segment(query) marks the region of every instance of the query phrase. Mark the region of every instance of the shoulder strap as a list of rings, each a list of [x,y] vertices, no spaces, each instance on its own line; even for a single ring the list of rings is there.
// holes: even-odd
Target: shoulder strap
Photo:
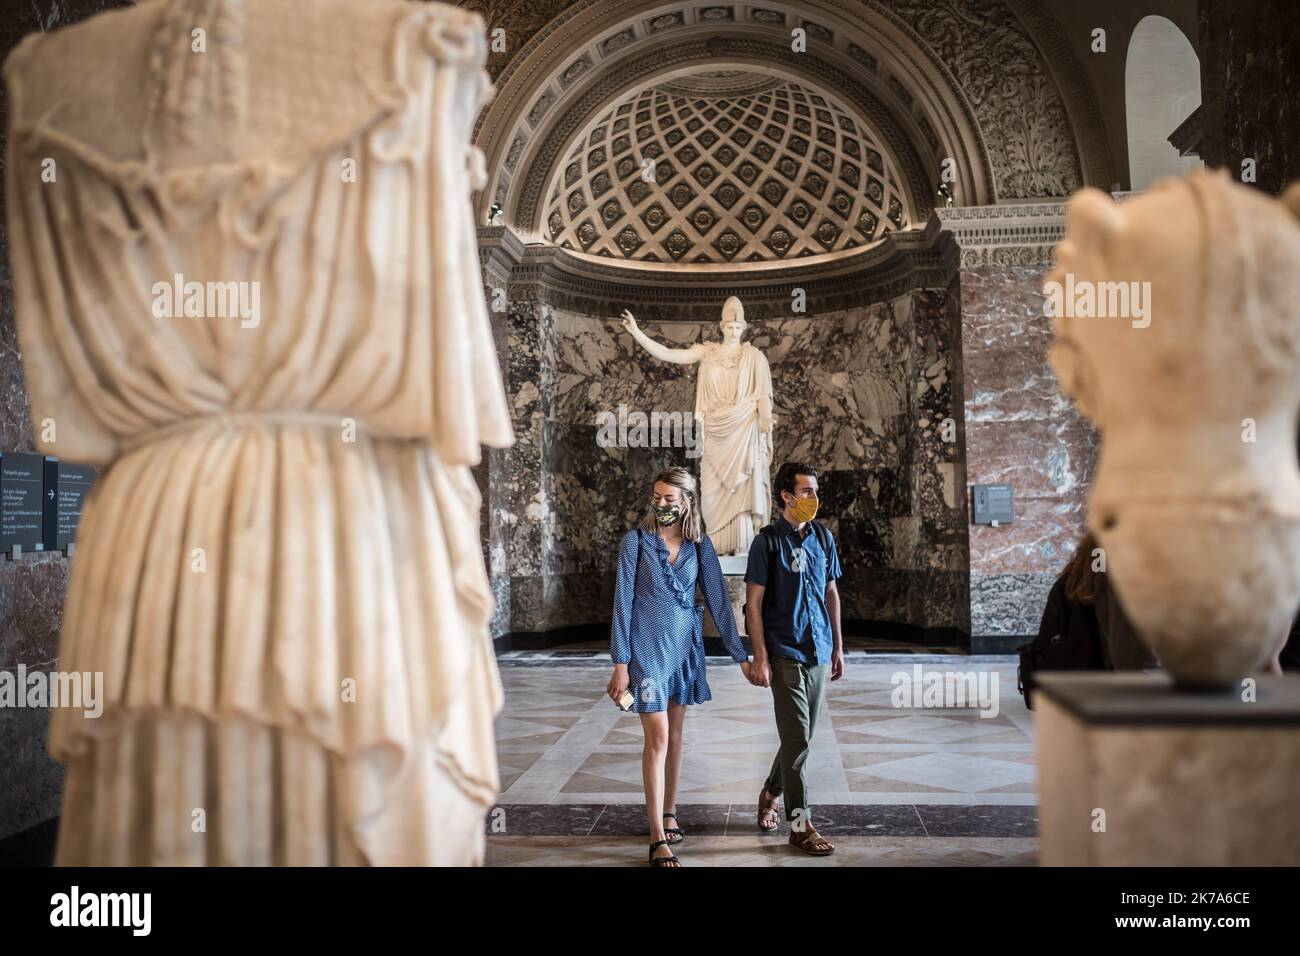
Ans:
[[[639,527],[635,527],[628,532],[636,536],[636,554],[634,559],[633,574],[631,584],[631,595],[629,601],[629,613],[635,613],[636,593],[638,589],[639,571],[641,552],[641,535]],[[619,551],[620,574],[621,568],[622,540],[626,540],[626,535],[620,540]]]
[[[811,521],[812,525],[818,541],[826,557],[829,561],[829,540],[828,542],[829,531],[822,525],[815,521]]]
[[[761,527],[758,532],[763,538],[765,543],[767,560],[767,579],[761,604],[760,612],[765,618],[773,583],[776,557],[776,543],[773,525],[769,524]]]
[[[759,529],[759,533],[764,537],[766,549],[768,574],[768,580],[770,586],[774,569],[776,554],[776,549],[775,530],[772,524],[768,524]]]

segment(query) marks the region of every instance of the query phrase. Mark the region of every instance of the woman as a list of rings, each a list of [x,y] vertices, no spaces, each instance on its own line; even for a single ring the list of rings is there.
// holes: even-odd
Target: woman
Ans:
[[[1142,640],[1124,612],[1118,598],[1107,580],[1104,552],[1091,532],[1086,532],[1078,544],[1072,557],[1051,588],[1037,637],[1019,649],[1021,656],[1020,685],[1031,709],[1037,673],[1050,670],[1141,670],[1159,667],[1159,661]]]
[[[702,608],[695,605],[696,587],[699,583],[715,625],[732,657],[749,677],[749,662],[740,639],[714,545],[704,533],[694,476],[686,468],[672,467],[657,475],[642,525],[623,536],[619,551],[610,651],[615,667],[606,690],[616,704],[629,688],[633,698],[630,710],[639,714],[644,734],[643,776],[651,838],[649,860],[653,866],[679,866],[670,848],[685,837],[675,818],[676,793],[682,757],[682,732],[686,706],[712,699],[706,679],[702,632]]]

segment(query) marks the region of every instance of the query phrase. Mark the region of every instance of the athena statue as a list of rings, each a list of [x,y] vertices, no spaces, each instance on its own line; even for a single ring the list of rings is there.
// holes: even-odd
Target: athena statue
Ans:
[[[668,348],[650,339],[638,326],[631,311],[623,311],[623,325],[654,358],[678,364],[699,364],[696,395],[696,414],[703,422],[701,469],[702,510],[708,533],[719,555],[746,553],[757,530],[767,522],[771,507],[770,467],[773,444],[772,386],[768,362],[761,350],[741,340],[747,326],[741,301],[733,295],[724,302],[720,324],[722,341],[697,343],[685,349]]]

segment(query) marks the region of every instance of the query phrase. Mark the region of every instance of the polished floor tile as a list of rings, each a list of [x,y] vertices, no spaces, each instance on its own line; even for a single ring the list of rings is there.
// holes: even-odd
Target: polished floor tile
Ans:
[[[1013,838],[953,838],[938,840],[931,837],[833,837],[837,852],[825,858],[812,857],[789,847],[784,838],[753,835],[691,838],[673,849],[683,866],[729,867],[810,866],[1034,866],[1037,862],[1036,840]],[[648,843],[641,839],[626,837],[595,839],[514,836],[488,840],[485,863],[489,866],[648,866]]]
[[[813,804],[1031,804],[1036,802],[1031,718],[1015,688],[1013,658],[906,657],[863,658],[847,665],[842,680],[830,685],[826,705],[816,728],[808,768]],[[608,662],[547,668],[501,662],[507,704],[498,722],[498,748],[503,778],[502,803],[640,803],[642,796],[640,718],[617,710],[602,692],[609,673]],[[710,658],[709,678],[714,700],[688,709],[679,800],[683,803],[744,804],[754,801],[779,745],[769,691],[749,685],[730,661]],[[916,665],[933,672],[982,672],[996,677],[996,708],[896,706],[895,684]]]
[[[830,684],[807,767],[815,825],[841,848],[832,865],[992,865],[1033,863],[1036,857],[1037,807],[1032,718],[1015,689],[1015,659],[1008,657],[975,658],[941,654],[864,655],[850,657],[842,680]],[[649,826],[645,816],[641,772],[642,734],[640,717],[618,711],[603,693],[611,665],[597,649],[582,649],[573,656],[501,659],[506,704],[496,726],[503,790],[488,825],[488,863],[496,865],[642,865]],[[690,844],[689,865],[826,865],[826,861],[802,856],[786,846],[787,822],[774,834],[761,834],[755,825],[755,801],[779,744],[769,690],[752,687],[728,660],[711,658],[708,674],[714,700],[688,709],[678,796],[679,819]],[[898,690],[920,669],[923,675],[954,673],[979,676],[990,695],[980,702],[953,700],[953,706],[916,706],[921,699]]]

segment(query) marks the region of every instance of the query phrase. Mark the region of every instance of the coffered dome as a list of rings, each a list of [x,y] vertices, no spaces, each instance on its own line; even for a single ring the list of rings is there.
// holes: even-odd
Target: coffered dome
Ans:
[[[867,244],[913,223],[906,194],[889,153],[871,131],[833,98],[792,80],[744,70],[720,70],[674,77],[630,94],[583,128],[568,150],[546,195],[545,235],[558,245],[593,255],[653,262],[711,263],[785,259],[832,253]]]

